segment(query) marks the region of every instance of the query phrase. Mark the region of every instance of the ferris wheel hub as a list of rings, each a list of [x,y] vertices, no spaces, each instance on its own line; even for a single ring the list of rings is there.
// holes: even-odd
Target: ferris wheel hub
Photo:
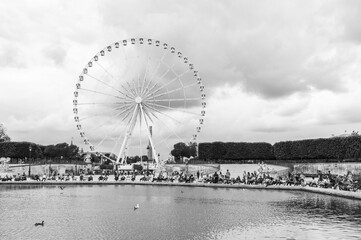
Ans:
[[[142,98],[138,96],[138,97],[135,98],[135,102],[138,104],[142,102]]]

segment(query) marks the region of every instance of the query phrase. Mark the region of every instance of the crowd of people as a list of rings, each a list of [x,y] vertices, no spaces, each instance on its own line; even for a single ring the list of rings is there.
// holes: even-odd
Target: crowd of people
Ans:
[[[202,183],[227,184],[265,185],[266,187],[272,185],[297,186],[305,186],[336,189],[348,191],[361,191],[361,176],[353,176],[351,171],[344,175],[339,175],[331,174],[331,172],[325,173],[318,171],[317,176],[307,177],[301,173],[289,172],[285,175],[272,174],[260,171],[248,172],[244,171],[243,176],[232,177],[228,169],[224,175],[221,171],[210,174],[203,174],[198,171],[195,175],[182,172],[172,172],[170,175],[161,171],[158,175],[154,174],[150,176],[144,175],[139,181],[164,182],[170,182],[191,183],[195,182]]]
[[[318,172],[317,176],[307,177],[303,174],[292,172],[284,175],[270,174],[269,172],[261,171],[265,168],[261,168],[257,170],[259,171],[249,172],[244,171],[242,176],[232,177],[228,168],[224,175],[221,171],[217,171],[212,174],[203,174],[202,172],[198,171],[194,174],[183,171],[172,171],[174,172],[161,171],[157,172],[153,171],[113,171],[115,172],[105,171],[97,176],[91,172],[87,174],[83,173],[78,176],[67,174],[59,174],[51,176],[45,176],[33,175],[29,178],[36,181],[95,181],[97,177],[97,181],[109,181],[111,173],[112,174],[114,175],[113,181],[128,181],[159,182],[200,183],[227,184],[265,185],[264,186],[276,185],[295,186],[305,186],[336,189],[348,191],[361,191],[361,176],[353,176],[350,171],[344,175],[339,175],[331,174],[331,172],[326,173]],[[0,181],[25,181],[29,179],[24,173],[16,175],[0,177]]]

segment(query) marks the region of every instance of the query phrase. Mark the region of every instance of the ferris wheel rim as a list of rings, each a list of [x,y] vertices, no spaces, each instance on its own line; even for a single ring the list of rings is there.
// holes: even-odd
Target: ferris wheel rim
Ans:
[[[180,110],[170,106],[170,102],[177,101],[184,101],[184,103],[194,100],[201,100],[201,112],[199,112],[199,123],[196,127],[195,132],[200,132],[201,128],[200,125],[202,125],[204,121],[206,102],[205,100],[204,87],[201,77],[200,77],[197,69],[196,71],[192,62],[179,51],[177,52],[174,47],[169,47],[168,44],[149,38],[145,40],[144,38],[130,38],[113,43],[102,49],[91,58],[85,66],[79,76],[74,93],[73,106],[74,119],[81,136],[84,140],[84,144],[89,145],[91,151],[95,151],[94,145],[82,129],[81,120],[78,113],[78,108],[80,104],[86,104],[84,103],[78,103],[79,90],[88,91],[92,90],[81,88],[81,84],[84,80],[85,76],[93,78],[106,86],[108,85],[88,73],[88,70],[109,52],[116,48],[125,47],[129,44],[133,45],[138,44],[158,47],[163,49],[165,53],[167,52],[176,55],[182,63],[187,65],[188,69],[187,72],[192,71],[196,81],[192,86],[185,86],[183,85],[179,76],[170,81],[180,81],[182,87],[179,90],[183,91],[184,95],[184,99],[173,99],[169,97],[166,99],[160,99],[159,97],[172,93],[175,89],[161,93],[157,93],[166,87],[163,85],[157,88],[157,83],[152,83],[153,78],[146,82],[145,79],[142,83],[142,87],[138,90],[127,82],[128,86],[127,87],[122,85],[123,91],[122,91],[111,86],[107,86],[120,93],[121,96],[112,96],[119,99],[126,107],[127,114],[142,102],[147,108],[157,112],[161,112],[160,108],[171,110]],[[201,93],[200,98],[194,99],[188,99],[185,94],[185,88],[196,86],[198,85]],[[160,102],[166,102],[169,101],[169,107],[157,104]],[[193,134],[192,139],[196,142],[197,134]],[[173,71],[172,66],[168,66],[168,70]],[[94,89],[93,93],[98,93]]]

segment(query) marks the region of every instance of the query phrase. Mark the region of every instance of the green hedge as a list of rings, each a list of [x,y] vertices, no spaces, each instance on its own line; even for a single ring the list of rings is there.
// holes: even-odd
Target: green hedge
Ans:
[[[198,150],[199,159],[204,160],[226,160],[230,161],[245,160],[294,160],[298,161],[303,160],[313,160],[317,161],[330,159],[334,160],[355,159],[361,159],[361,136],[352,136],[348,137],[338,137],[330,138],[310,139],[294,141],[288,141],[278,142],[273,145],[261,142],[256,143],[236,142],[229,142],[225,143],[221,142],[204,143],[200,143]]]
[[[349,137],[339,137],[329,138],[311,139],[296,141],[288,141],[275,143],[273,147],[274,151],[275,158],[278,160],[291,160],[314,159],[341,159],[361,158],[361,136],[351,136]]]
[[[349,137],[344,140],[345,144],[345,152],[344,159],[359,158],[361,158],[361,136],[352,136],[354,137]]]

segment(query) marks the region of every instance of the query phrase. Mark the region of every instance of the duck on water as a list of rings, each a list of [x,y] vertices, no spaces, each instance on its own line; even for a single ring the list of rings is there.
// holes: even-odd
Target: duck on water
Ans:
[[[42,223],[35,223],[35,226],[44,226],[44,221],[40,222]]]

